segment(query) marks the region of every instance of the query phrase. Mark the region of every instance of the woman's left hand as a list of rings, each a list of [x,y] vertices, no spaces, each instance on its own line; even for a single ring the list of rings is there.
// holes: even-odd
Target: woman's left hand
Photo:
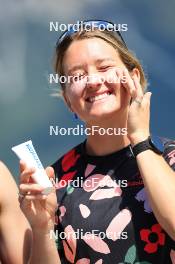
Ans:
[[[146,139],[147,139],[150,134],[150,128],[149,130],[150,122],[150,104],[151,92],[147,92],[144,94],[138,77],[137,77],[135,73],[132,78],[127,70],[126,71],[125,69],[124,74],[126,77],[126,82],[122,84],[127,90],[130,95],[131,95],[132,101],[129,108],[127,124],[128,137],[133,145],[134,145]]]

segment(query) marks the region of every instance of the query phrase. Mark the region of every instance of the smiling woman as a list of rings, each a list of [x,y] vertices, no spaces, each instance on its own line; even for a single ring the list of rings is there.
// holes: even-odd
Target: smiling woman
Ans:
[[[70,81],[62,84],[62,95],[70,111],[74,112],[84,121],[86,128],[90,129],[94,126],[106,129],[126,128],[127,134],[88,134],[86,140],[69,151],[53,164],[47,172],[52,178],[54,169],[56,181],[55,192],[46,197],[41,195],[41,187],[34,183],[28,183],[34,170],[21,163],[21,180],[20,191],[24,198],[21,202],[21,206],[32,227],[34,236],[34,244],[30,263],[55,264],[60,263],[93,263],[98,264],[129,263],[166,264],[175,263],[175,180],[174,143],[166,139],[150,137],[150,101],[151,93],[146,91],[147,82],[141,65],[137,58],[129,51],[120,33],[107,30],[108,21],[98,21],[95,29],[87,30],[74,30],[66,31],[58,41],[56,49],[55,72],[61,76],[73,76]],[[56,234],[64,234],[64,238],[58,235],[57,248],[54,241],[48,236],[54,227],[54,217],[56,209]],[[83,185],[76,187],[68,183],[83,178]],[[120,186],[117,181],[127,181],[127,186]],[[106,30],[100,32],[100,22]],[[62,181],[67,182],[66,186],[60,186]],[[75,235],[81,233],[80,238]]]

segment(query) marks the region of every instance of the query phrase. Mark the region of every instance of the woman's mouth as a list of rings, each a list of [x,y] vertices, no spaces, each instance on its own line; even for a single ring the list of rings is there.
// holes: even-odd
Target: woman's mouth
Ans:
[[[106,92],[91,96],[90,96],[85,100],[90,103],[91,103],[101,100],[105,99],[112,94],[112,91],[106,91]]]

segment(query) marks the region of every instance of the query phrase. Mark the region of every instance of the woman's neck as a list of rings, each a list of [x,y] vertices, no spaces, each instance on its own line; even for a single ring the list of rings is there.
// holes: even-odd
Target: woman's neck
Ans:
[[[106,129],[109,128],[113,128],[110,130],[110,134],[114,128],[117,135],[117,131],[118,132],[118,136],[113,133],[113,135],[107,135],[109,134],[101,135],[96,132],[95,131],[94,135],[89,135],[87,138],[86,146],[86,150],[89,155],[94,155],[101,156],[110,154],[119,150],[129,145],[131,143],[130,142],[127,136],[127,118],[125,113],[125,116],[121,117],[120,115],[120,120],[115,118],[106,118],[105,122],[102,122],[94,125],[94,126],[98,126],[102,128],[102,127]],[[91,127],[92,130],[92,125],[88,125],[85,127]]]

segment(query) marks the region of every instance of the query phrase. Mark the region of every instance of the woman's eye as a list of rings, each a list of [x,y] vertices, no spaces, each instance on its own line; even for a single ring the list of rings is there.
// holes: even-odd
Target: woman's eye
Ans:
[[[107,70],[113,66],[107,65],[103,66],[100,66],[99,69],[102,70]]]

